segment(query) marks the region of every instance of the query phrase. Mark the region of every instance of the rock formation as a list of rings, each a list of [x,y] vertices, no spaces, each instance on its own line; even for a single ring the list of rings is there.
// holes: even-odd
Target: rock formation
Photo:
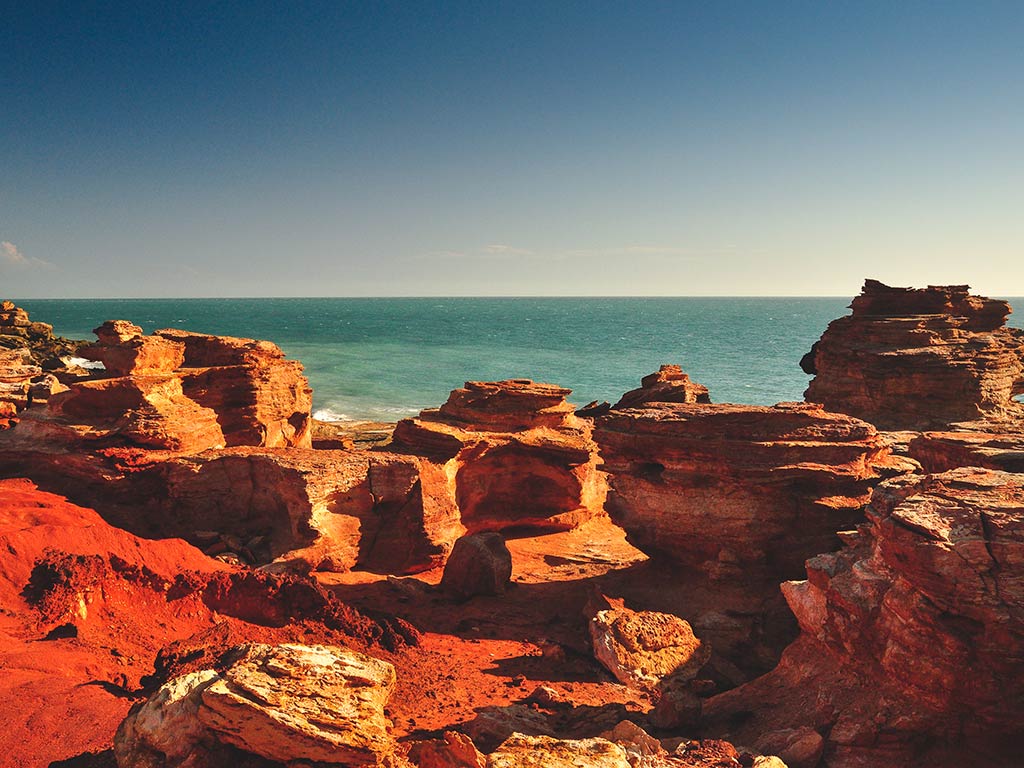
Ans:
[[[664,681],[671,679],[686,682],[693,679],[712,654],[710,647],[695,636],[689,623],[674,615],[650,611],[633,611],[623,606],[599,610],[591,620],[589,627],[595,658],[622,683],[640,690],[657,691]]]
[[[373,620],[348,606],[310,579],[232,568],[207,557],[181,540],[143,540],[107,524],[97,513],[40,490],[27,480],[0,480],[0,669],[1,763],[22,766],[41,766],[107,747],[140,686],[160,684],[173,677],[218,665],[226,650],[247,641],[278,643],[301,637],[306,643],[350,646],[375,655],[417,640],[410,626],[382,617]]]
[[[968,430],[949,432],[927,432],[915,437],[909,443],[908,452],[928,473],[938,473],[961,467],[980,467],[1024,474],[1024,424],[1019,431],[1008,432],[993,424],[992,431],[978,431]]]
[[[807,580],[784,584],[784,594],[800,624],[801,635],[772,673],[706,702],[705,713],[718,731],[747,742],[784,729],[809,728],[825,736],[825,757],[830,768],[861,766],[980,766],[1015,764],[1024,730],[1024,479],[1021,475],[976,469],[961,469],[933,476],[912,475],[886,482],[875,491],[868,512],[870,523],[845,535],[849,545],[838,553],[817,556],[807,563]]]
[[[271,343],[162,330],[155,336],[143,336],[142,329],[124,320],[108,321],[95,330],[98,341],[79,350],[82,356],[102,363],[105,369],[99,378],[72,384],[68,390],[50,398],[47,408],[28,412],[18,430],[27,442],[56,451],[130,447],[192,452],[232,445],[309,447],[311,394],[298,362],[284,360],[282,352]]]
[[[701,403],[707,404],[711,402],[707,387],[695,382],[677,365],[662,365],[659,371],[642,378],[640,388],[629,391],[612,407],[617,410],[639,407],[654,402]]]
[[[656,403],[644,408],[613,411],[598,420],[594,432],[611,483],[607,509],[636,546],[648,553],[664,556],[715,579],[741,579],[773,591],[777,582],[800,575],[806,558],[839,548],[835,532],[858,523],[872,487],[882,478],[909,469],[910,463],[893,455],[871,424],[805,404],[780,404],[775,407]]]
[[[314,763],[325,768],[378,765],[396,749],[384,710],[395,684],[395,670],[390,664],[342,647],[250,644],[238,647],[224,670],[201,670],[168,682],[124,720],[113,743],[119,767],[176,768],[212,768],[239,763],[248,755],[287,765]]]
[[[573,415],[573,407],[564,400],[571,390],[525,380],[513,380],[497,382],[467,382],[465,389],[456,389],[439,409],[423,411],[418,418],[402,420],[396,428],[390,449],[431,458],[451,480],[463,523],[470,532],[499,531],[514,528],[564,530],[576,526],[601,511],[606,489],[603,475],[597,470],[596,448],[592,440],[590,423]]]
[[[53,336],[51,325],[31,321],[27,312],[7,300],[0,304],[0,428],[10,425],[6,422],[30,405],[43,403],[53,394],[65,388],[51,371],[62,366],[59,354],[68,354],[77,344]]]
[[[804,397],[829,409],[864,419],[882,429],[903,430],[941,429],[958,422],[1024,416],[1024,406],[1012,398],[1024,393],[1024,330],[1004,327],[1010,306],[1004,301],[971,295],[967,286],[930,286],[924,289],[894,288],[867,279],[861,294],[851,303],[852,314],[834,321],[800,363],[806,372],[815,375]]]

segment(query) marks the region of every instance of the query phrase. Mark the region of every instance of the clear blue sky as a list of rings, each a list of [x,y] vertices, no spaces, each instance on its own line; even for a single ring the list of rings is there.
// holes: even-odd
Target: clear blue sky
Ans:
[[[1017,2],[550,2],[64,3],[3,1],[0,17],[0,294],[10,296],[431,295],[851,295],[868,275],[895,284],[967,282],[983,293],[1024,296],[1024,4]]]

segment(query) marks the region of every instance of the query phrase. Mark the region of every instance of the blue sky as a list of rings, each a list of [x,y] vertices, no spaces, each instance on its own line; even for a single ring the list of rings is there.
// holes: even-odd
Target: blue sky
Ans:
[[[12,296],[510,295],[851,295],[869,275],[894,284],[969,283],[985,294],[1024,296],[1024,6],[1018,3],[625,2],[545,3],[3,3],[0,27],[0,294]]]

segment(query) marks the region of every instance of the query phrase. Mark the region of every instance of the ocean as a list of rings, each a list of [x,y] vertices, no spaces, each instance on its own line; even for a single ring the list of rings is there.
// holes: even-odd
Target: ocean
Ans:
[[[674,363],[709,388],[713,402],[764,404],[801,399],[809,378],[799,369],[799,361],[832,319],[848,313],[849,298],[339,298],[20,300],[33,319],[51,323],[59,335],[92,340],[91,329],[108,319],[128,319],[149,331],[168,327],[270,340],[303,364],[314,391],[314,410],[318,418],[393,421],[445,402],[449,391],[469,380],[528,378],[572,388],[571,402],[582,405],[594,400],[613,402],[662,364]],[[1024,315],[1011,315],[1009,324],[1024,328]],[[1010,299],[1012,305],[1024,306],[1023,299]]]

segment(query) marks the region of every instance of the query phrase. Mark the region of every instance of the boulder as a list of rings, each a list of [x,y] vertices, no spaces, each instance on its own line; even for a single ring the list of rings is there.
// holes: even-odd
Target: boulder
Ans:
[[[546,736],[528,736],[521,734],[514,734],[501,744],[488,758],[487,768],[630,768],[630,763],[624,748],[605,739],[599,738],[576,740],[560,740]]]
[[[482,755],[468,736],[454,731],[445,731],[440,739],[416,742],[410,748],[408,758],[419,768],[486,768],[486,757]]]
[[[202,670],[164,684],[148,701],[132,711],[116,733],[114,750],[119,766],[214,768],[225,745],[243,753],[289,765],[304,762],[327,766],[379,765],[395,748],[384,709],[395,685],[395,670],[390,664],[342,647],[247,644],[239,647],[224,671]]]
[[[864,419],[882,429],[899,430],[945,429],[951,424],[985,418],[1021,417],[1024,413],[1024,406],[1012,398],[1024,393],[1024,330],[1004,327],[1010,308],[1007,302],[969,294],[969,286],[930,286],[923,289],[895,288],[867,279],[861,294],[851,303],[852,314],[833,321],[800,364],[806,372],[815,375],[804,397],[829,409]]]
[[[503,595],[511,580],[512,568],[512,558],[502,535],[493,531],[463,536],[456,541],[445,565],[440,588],[460,601],[479,595]]]
[[[674,615],[649,611],[635,611],[623,607],[599,610],[589,624],[590,635],[595,658],[622,683],[641,690],[654,691],[667,679],[673,678],[684,681],[693,679],[710,657],[711,648],[695,636],[689,623]]]
[[[597,458],[589,421],[574,416],[573,407],[564,400],[570,390],[526,380],[494,382],[467,382],[465,389],[454,390],[442,408],[422,412],[419,417],[398,422],[389,450],[419,455],[432,460],[451,481],[463,523],[471,533],[522,528],[565,531],[601,513],[606,490],[604,477],[597,469]]]

